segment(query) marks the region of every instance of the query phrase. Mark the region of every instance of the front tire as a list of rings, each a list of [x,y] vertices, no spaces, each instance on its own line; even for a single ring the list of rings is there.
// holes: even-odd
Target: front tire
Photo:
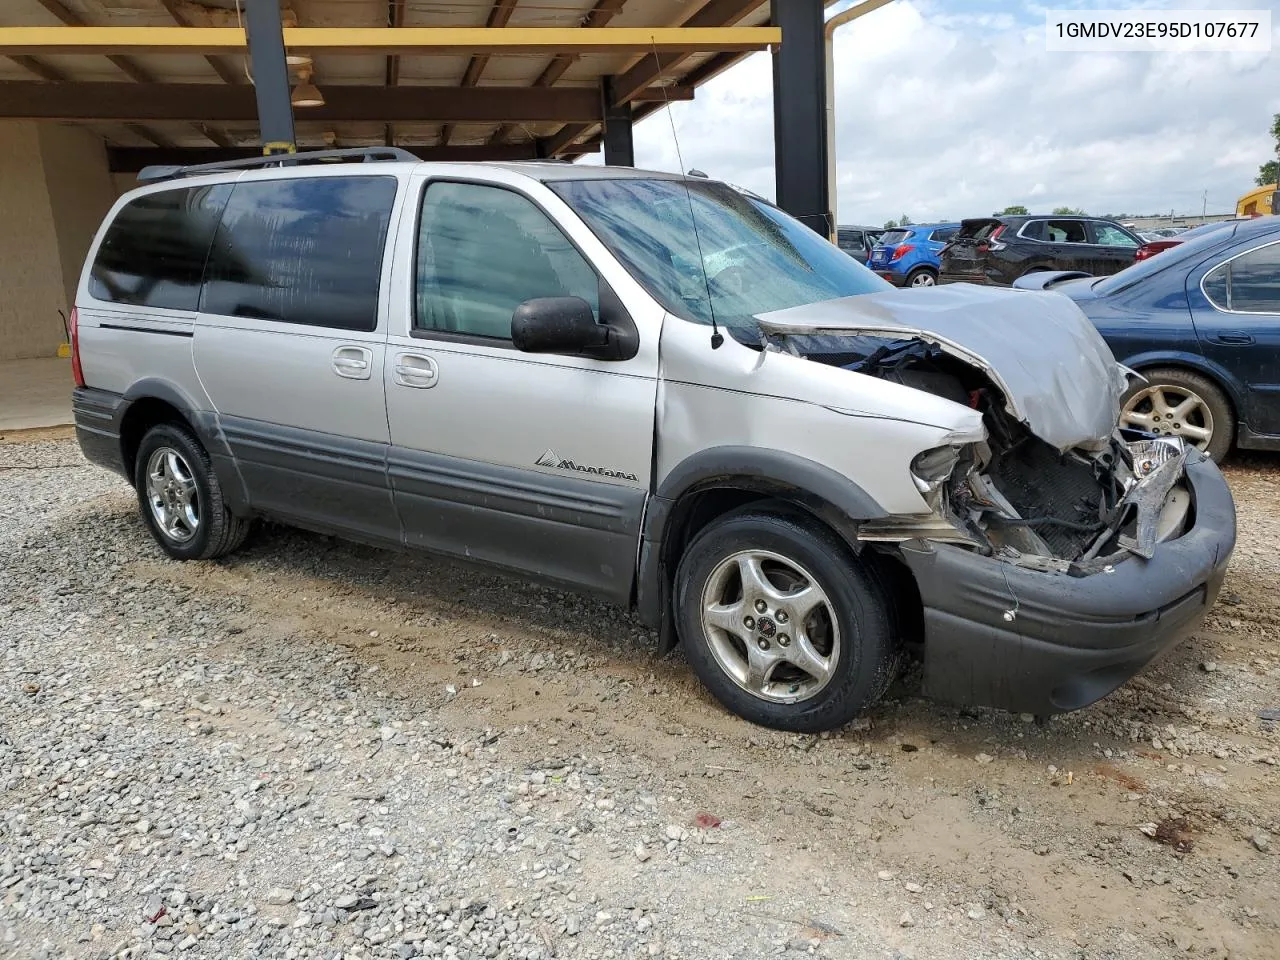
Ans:
[[[1140,372],[1146,381],[1134,381],[1121,399],[1120,425],[1157,434],[1180,436],[1218,463],[1229,452],[1235,440],[1235,419],[1232,406],[1225,394],[1212,380],[1198,373],[1178,368],[1157,368]]]
[[[899,653],[889,592],[874,568],[855,556],[837,536],[808,517],[749,508],[714,521],[694,538],[681,560],[676,574],[675,615],[685,653],[699,679],[725,707],[754,724],[786,731],[812,733],[838,728],[878,701],[898,671]]]
[[[155,540],[168,555],[178,560],[202,560],[218,557],[237,549],[248,535],[251,521],[234,516],[225,505],[219,483],[207,452],[191,432],[180,424],[166,423],[152,427],[143,437],[136,454],[134,479],[142,518]]]

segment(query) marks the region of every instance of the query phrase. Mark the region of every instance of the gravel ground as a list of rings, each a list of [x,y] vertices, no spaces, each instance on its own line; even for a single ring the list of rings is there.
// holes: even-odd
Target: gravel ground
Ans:
[[[1280,705],[1280,506],[1276,459],[1242,459],[1228,469],[1239,502],[1241,541],[1222,599],[1199,635],[1101,705],[1047,722],[930,704],[903,687],[870,715],[831,737],[794,737],[753,728],[723,712],[690,677],[681,659],[655,660],[651,635],[621,611],[454,564],[385,552],[279,528],[261,528],[241,554],[208,565],[168,562],[147,538],[125,483],[84,463],[74,442],[48,436],[0,445],[0,957],[376,958],[752,958],[785,953],[837,958],[1275,958],[1280,927],[1280,725],[1257,714]]]

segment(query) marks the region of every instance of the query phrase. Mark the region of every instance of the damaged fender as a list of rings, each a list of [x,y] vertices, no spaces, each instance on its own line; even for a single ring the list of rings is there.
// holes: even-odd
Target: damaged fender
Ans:
[[[896,290],[822,302],[764,314],[757,319],[766,338],[783,340],[799,336],[871,336],[920,340],[984,371],[1004,394],[1009,413],[1059,451],[1075,448],[1098,449],[1106,446],[1115,429],[1117,405],[1128,379],[1100,334],[1074,303],[1056,294],[988,288],[964,283],[912,290],[908,296]]]

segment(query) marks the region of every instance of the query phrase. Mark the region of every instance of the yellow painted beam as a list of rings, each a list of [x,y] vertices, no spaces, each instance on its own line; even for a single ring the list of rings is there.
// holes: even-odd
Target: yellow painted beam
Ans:
[[[286,48],[331,54],[400,53],[452,54],[497,53],[551,55],[559,53],[631,53],[696,51],[701,52],[735,52],[757,50],[782,42],[781,30],[774,27],[676,28],[465,28],[443,27],[415,28],[307,28],[284,28]],[[247,45],[244,31],[239,28],[190,27],[58,27],[0,27],[0,55],[173,53],[206,55],[243,52]]]

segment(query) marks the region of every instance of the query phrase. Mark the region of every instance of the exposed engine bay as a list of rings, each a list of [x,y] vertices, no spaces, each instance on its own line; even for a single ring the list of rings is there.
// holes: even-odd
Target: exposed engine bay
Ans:
[[[918,538],[964,544],[985,555],[1030,568],[1084,574],[1099,570],[1127,553],[1150,558],[1157,543],[1178,536],[1190,525],[1192,501],[1182,476],[1189,451],[1179,438],[1151,438],[1118,430],[1087,445],[1060,449],[1044,440],[1016,415],[1016,409],[989,371],[924,337],[899,337],[876,334],[814,332],[766,336],[768,347],[940,396],[979,411],[988,436],[984,441],[940,447],[918,455],[910,466],[913,478],[932,516],[892,518],[863,525],[858,536],[866,541],[899,542]]]

